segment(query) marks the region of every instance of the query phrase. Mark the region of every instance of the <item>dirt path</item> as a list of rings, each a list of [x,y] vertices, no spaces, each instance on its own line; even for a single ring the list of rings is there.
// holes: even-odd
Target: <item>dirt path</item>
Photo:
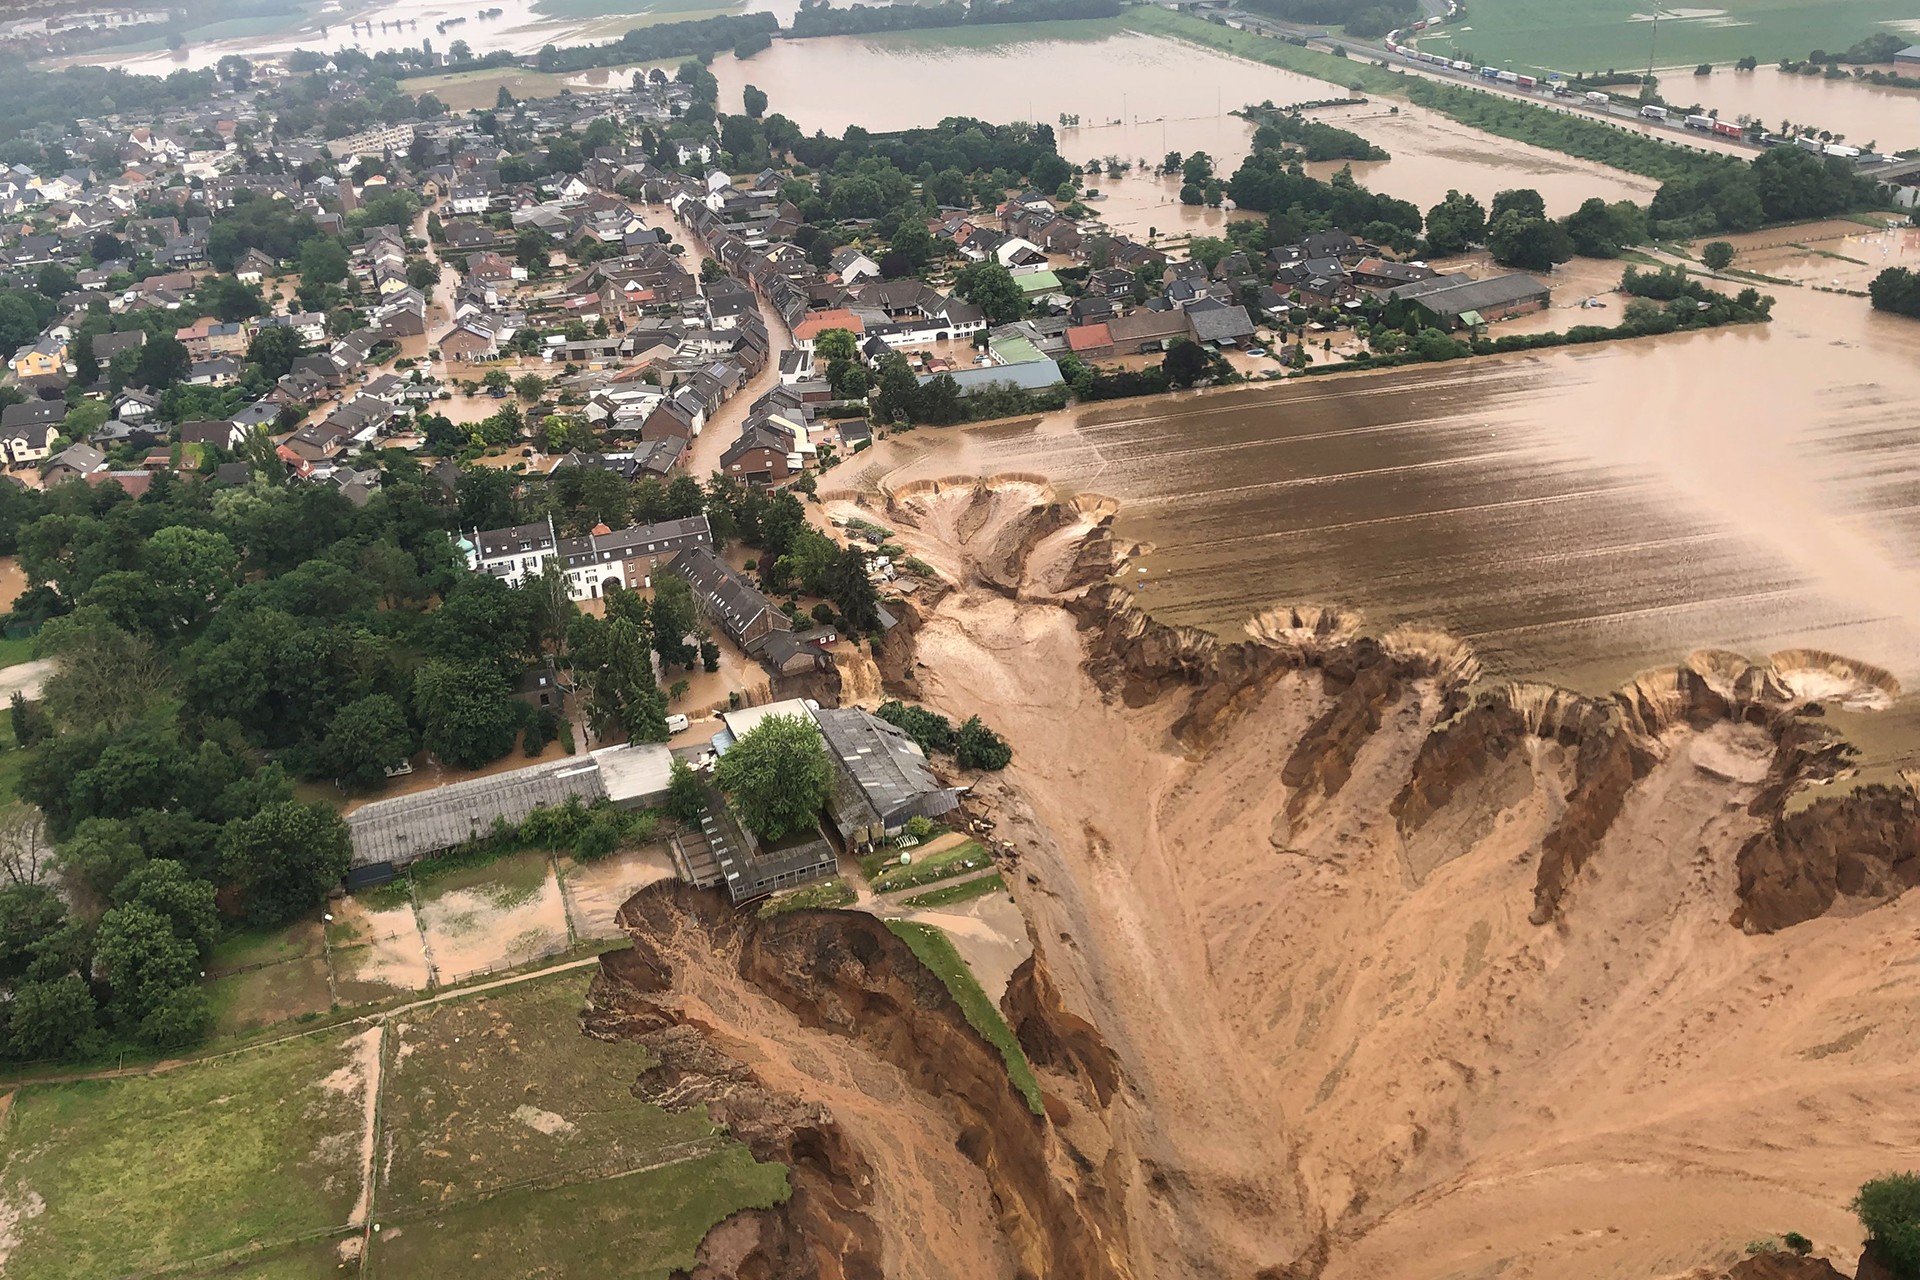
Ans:
[[[46,680],[53,672],[55,663],[52,659],[36,659],[0,669],[0,700],[10,699],[13,693],[17,692],[30,701],[40,698]]]

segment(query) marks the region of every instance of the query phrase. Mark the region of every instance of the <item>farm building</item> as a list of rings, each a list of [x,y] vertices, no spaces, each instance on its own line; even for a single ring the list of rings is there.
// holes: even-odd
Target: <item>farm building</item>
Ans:
[[[1920,67],[1920,44],[1915,44],[1902,49],[1894,54],[1893,61],[1897,66],[1914,67]]]
[[[829,817],[848,846],[873,844],[899,832],[913,816],[936,818],[957,809],[963,789],[942,787],[929,768],[923,751],[907,732],[858,708],[814,710],[813,714],[835,765],[834,787],[829,802]]]
[[[699,887],[724,886],[735,906],[772,894],[833,876],[838,868],[835,850],[816,827],[770,842],[760,840],[739,823],[718,793],[709,789],[698,830],[682,830],[672,837],[672,853],[683,877]]]
[[[1440,276],[1392,289],[1389,298],[1412,304],[1431,317],[1441,327],[1449,329],[1492,322],[1509,317],[1544,310],[1550,303],[1550,287],[1529,275],[1514,273],[1473,280],[1460,275]]]
[[[587,805],[604,799],[626,808],[642,807],[665,798],[670,777],[671,754],[664,744],[642,743],[603,748],[586,757],[571,757],[368,803],[347,815],[354,868],[394,868],[446,851],[488,833],[496,823],[517,824],[538,807],[562,806],[572,797]]]

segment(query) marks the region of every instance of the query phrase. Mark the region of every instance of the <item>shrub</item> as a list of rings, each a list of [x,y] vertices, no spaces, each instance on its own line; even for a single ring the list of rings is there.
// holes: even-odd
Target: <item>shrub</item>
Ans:
[[[998,735],[984,724],[977,715],[964,723],[957,732],[955,740],[956,760],[962,768],[996,770],[1003,769],[1010,762],[1012,753],[1010,746]]]
[[[930,837],[934,828],[933,821],[922,815],[916,815],[907,821],[904,827],[905,834],[916,840],[923,841]]]
[[[610,815],[597,815],[580,832],[575,841],[572,852],[575,859],[583,864],[596,861],[611,854],[620,844],[621,834],[619,819]]]
[[[1920,1280],[1920,1174],[1910,1171],[1881,1177],[1864,1183],[1851,1206],[1886,1264],[1903,1280]]]

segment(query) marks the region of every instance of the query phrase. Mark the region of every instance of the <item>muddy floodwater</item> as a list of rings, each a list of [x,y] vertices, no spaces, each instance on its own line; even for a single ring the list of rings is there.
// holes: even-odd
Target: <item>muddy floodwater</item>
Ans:
[[[1873,141],[1886,153],[1920,145],[1920,91],[1890,88],[1860,82],[1785,74],[1770,65],[1742,74],[1722,67],[1709,77],[1693,77],[1691,67],[1659,70],[1662,96],[1675,103],[1698,102],[1717,111],[1723,119],[1753,118],[1772,131],[1787,122],[1843,135],[1849,143],[1863,147]]]
[[[1248,149],[1252,127],[1228,112],[1263,100],[1286,105],[1348,96],[1345,87],[1162,38],[1124,33],[1093,40],[1021,40],[975,47],[943,33],[935,36],[852,37],[780,42],[745,63],[724,55],[713,63],[725,108],[735,105],[748,82],[769,93],[771,106],[806,129],[838,134],[851,124],[876,132],[931,125],[948,116],[967,115],[993,122],[1028,119],[1054,125],[1060,153],[1080,163],[1112,156],[1156,162],[1169,151],[1207,151],[1223,174],[1231,173]],[[1646,202],[1657,186],[1651,181],[1475,131],[1407,104],[1382,103],[1315,113],[1317,117],[1351,128],[1389,151],[1391,161],[1354,165],[1356,175],[1376,189],[1427,207],[1455,187],[1488,201],[1498,189],[1536,187],[1554,214],[1569,212],[1590,196]],[[1132,226],[1134,204],[1146,200],[1164,209],[1156,226],[1167,231],[1181,209],[1157,182],[1137,176],[1102,184],[1117,207],[1102,210],[1115,225]],[[822,85],[860,86],[860,92],[822,92]],[[1320,177],[1341,167],[1335,163],[1312,167]],[[1217,226],[1218,211],[1192,215]],[[1060,115],[1078,116],[1079,124],[1059,125]]]
[[[1544,678],[1594,693],[1705,646],[1763,655],[1793,646],[1829,650],[1890,668],[1910,690],[1920,686],[1920,454],[1911,411],[1920,393],[1920,323],[1872,314],[1862,299],[1791,289],[1772,324],[1193,397],[1095,407],[1038,421],[942,433],[924,430],[888,441],[856,479],[865,486],[958,474],[1028,473],[1119,500],[1118,532],[1148,549],[1124,574],[1151,613],[1237,637],[1246,617],[1276,603],[1357,607],[1380,629],[1401,622],[1441,626],[1472,641],[1494,676]],[[1909,701],[1856,732],[1878,765],[1915,756],[1920,728]]]

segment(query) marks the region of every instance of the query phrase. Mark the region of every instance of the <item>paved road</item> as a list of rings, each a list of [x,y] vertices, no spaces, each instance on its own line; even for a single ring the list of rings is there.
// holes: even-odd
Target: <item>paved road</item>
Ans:
[[[0,670],[0,701],[10,700],[12,694],[17,691],[30,701],[39,698],[46,678],[53,672],[54,664],[51,659],[40,659],[17,664]]]

